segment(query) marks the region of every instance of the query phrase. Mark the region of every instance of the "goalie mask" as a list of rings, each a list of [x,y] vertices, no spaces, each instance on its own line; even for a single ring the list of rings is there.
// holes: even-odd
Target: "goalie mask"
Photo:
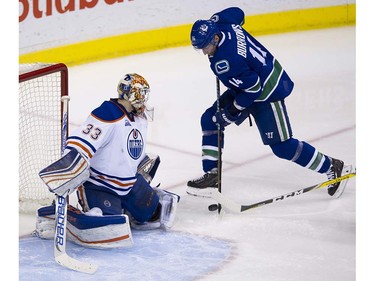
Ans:
[[[142,115],[145,111],[149,111],[146,103],[149,97],[150,88],[148,82],[141,76],[135,73],[127,74],[119,81],[117,90],[119,94],[119,98],[126,100],[132,105],[137,115]]]

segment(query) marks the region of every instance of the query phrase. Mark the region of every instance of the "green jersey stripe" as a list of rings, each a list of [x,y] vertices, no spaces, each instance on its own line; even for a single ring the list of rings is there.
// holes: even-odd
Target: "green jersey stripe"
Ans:
[[[280,138],[281,141],[285,141],[290,138],[290,136],[289,131],[287,127],[286,120],[283,109],[282,108],[281,101],[279,101],[271,103],[271,107],[272,107],[278,130]]]
[[[275,59],[274,60],[274,66],[271,72],[265,81],[263,87],[263,89],[261,95],[254,101],[264,101],[268,99],[268,98],[273,92],[277,86],[282,75],[283,71],[283,69],[279,62]]]

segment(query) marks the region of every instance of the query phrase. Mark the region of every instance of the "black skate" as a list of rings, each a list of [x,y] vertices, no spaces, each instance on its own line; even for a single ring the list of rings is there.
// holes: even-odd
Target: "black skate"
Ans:
[[[352,166],[344,166],[344,162],[340,160],[332,158],[331,161],[331,165],[327,173],[326,173],[329,180],[332,180],[342,176],[351,172],[352,168]],[[328,187],[328,193],[330,196],[334,196],[337,198],[341,196],[344,191],[345,188],[348,180],[344,180],[330,185]]]
[[[192,180],[188,181],[187,186],[188,186],[187,191],[188,194],[203,197],[211,197],[211,193],[213,188],[217,188],[218,186],[218,174],[216,169],[204,174],[204,175],[199,178]]]

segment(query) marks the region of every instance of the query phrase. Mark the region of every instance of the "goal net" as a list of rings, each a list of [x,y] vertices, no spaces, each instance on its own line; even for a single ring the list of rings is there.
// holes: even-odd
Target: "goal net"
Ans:
[[[68,89],[68,68],[63,64],[48,64],[36,63],[34,64],[23,64],[19,66],[19,211],[25,213],[35,212],[38,207],[51,204],[54,196],[40,178],[38,174],[40,170],[44,168],[61,157],[63,145],[67,136],[67,111]],[[62,106],[65,102],[66,107]],[[65,114],[63,108],[66,110]]]

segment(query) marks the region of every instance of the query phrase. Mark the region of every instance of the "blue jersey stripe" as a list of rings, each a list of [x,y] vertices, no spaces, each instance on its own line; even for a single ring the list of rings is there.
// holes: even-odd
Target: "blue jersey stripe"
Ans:
[[[84,143],[87,146],[95,153],[96,153],[96,150],[94,146],[86,140],[76,136],[70,136],[69,138],[68,136],[68,141],[73,139],[76,140],[77,140]]]
[[[128,181],[135,180],[136,178],[136,176],[128,177],[119,177],[111,175],[106,174],[99,171],[91,167],[89,168],[95,173],[102,176],[113,179],[116,179],[120,181]]]

